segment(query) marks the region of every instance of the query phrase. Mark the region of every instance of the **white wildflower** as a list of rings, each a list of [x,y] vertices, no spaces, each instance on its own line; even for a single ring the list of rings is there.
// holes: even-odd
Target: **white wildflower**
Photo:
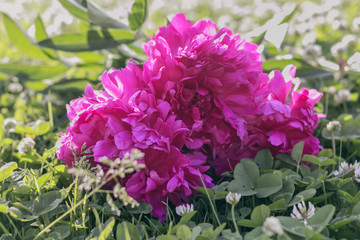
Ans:
[[[350,91],[347,89],[343,89],[339,90],[335,95],[334,98],[336,103],[340,104],[346,102],[350,101],[351,100],[350,95]]]
[[[314,205],[310,202],[308,202],[308,209],[306,206],[305,202],[303,201],[300,203],[299,203],[293,207],[293,210],[290,217],[301,220],[306,226],[307,224],[307,220],[311,218],[315,213],[315,209]]]
[[[95,181],[94,177],[92,176],[86,175],[83,179],[82,183],[79,185],[79,189],[82,190],[86,190],[88,191],[92,189],[92,186]]]
[[[360,167],[357,167],[354,172],[355,181],[356,180],[359,184],[360,182]]]
[[[14,132],[16,125],[18,125],[22,123],[18,122],[13,118],[6,118],[3,123],[3,126],[4,130],[5,130],[9,132]]]
[[[179,216],[183,216],[190,213],[194,211],[194,209],[193,204],[182,204],[184,205],[180,205],[176,207],[176,212]]]
[[[339,131],[341,129],[341,125],[340,122],[335,120],[336,121],[330,121],[327,125],[326,127],[328,131],[333,132]]]
[[[13,82],[15,83],[10,83],[8,86],[8,91],[12,93],[20,93],[23,89],[22,85],[19,83]]]
[[[327,88],[327,92],[331,94],[332,95],[336,94],[337,90],[335,86],[330,86]]]
[[[352,170],[357,171],[355,170],[360,169],[360,163],[357,161],[355,161],[354,164],[349,164],[346,162],[341,162],[340,167],[339,165],[339,170],[334,171],[334,175],[337,176],[347,173],[351,172]]]
[[[241,194],[239,193],[235,193],[229,192],[226,196],[226,198],[225,198],[228,203],[232,205],[236,205],[239,201],[241,197]]]
[[[271,216],[267,218],[266,219],[262,227],[262,230],[266,235],[271,236],[275,234],[282,235],[284,232],[282,228],[281,224],[278,218]]]
[[[22,153],[26,153],[31,151],[34,148],[35,144],[34,140],[28,137],[24,138],[20,141],[20,142],[17,148],[18,152],[22,154]]]

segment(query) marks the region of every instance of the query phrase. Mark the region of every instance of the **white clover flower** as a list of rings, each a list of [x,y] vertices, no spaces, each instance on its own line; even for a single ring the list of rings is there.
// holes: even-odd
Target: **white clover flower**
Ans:
[[[341,128],[341,124],[340,122],[335,120],[336,121],[330,121],[327,125],[326,127],[328,131],[333,132],[339,131]]]
[[[275,234],[281,235],[285,232],[283,230],[280,222],[279,219],[273,216],[267,217],[262,227],[262,230],[266,235],[271,236]]]
[[[334,98],[335,102],[339,104],[350,101],[351,100],[350,95],[350,91],[347,89],[343,89],[339,90],[335,95]]]
[[[337,90],[335,86],[330,86],[327,88],[327,92],[331,94],[332,95],[336,94]]]
[[[182,204],[184,205],[180,205],[176,207],[176,212],[179,216],[183,216],[190,213],[194,211],[194,209],[193,204]]]
[[[360,182],[360,167],[357,167],[354,172],[355,181],[356,180],[359,184]]]
[[[337,176],[338,176],[351,171],[354,170],[360,169],[360,163],[357,161],[356,160],[353,164],[349,164],[346,162],[341,162],[340,167],[339,165],[339,170],[334,171],[334,175]]]
[[[13,118],[6,118],[3,123],[3,129],[9,132],[14,132],[16,125],[18,125],[22,123],[18,122]]]
[[[13,83],[10,83],[8,86],[8,91],[12,93],[20,93],[23,89],[22,85],[20,83],[16,83],[17,82]]]
[[[232,205],[236,205],[239,201],[241,197],[241,195],[242,194],[238,193],[229,192],[226,196],[226,198],[225,198],[228,203]]]
[[[26,153],[31,151],[34,148],[35,144],[34,140],[28,137],[24,138],[20,141],[20,142],[17,148],[18,152],[22,154],[22,153]]]
[[[311,218],[315,213],[315,209],[314,205],[310,202],[308,202],[308,208],[307,208],[305,203],[303,200],[302,202],[297,204],[297,205],[298,206],[294,205],[293,210],[290,217],[301,220],[306,226],[307,224],[307,220]]]

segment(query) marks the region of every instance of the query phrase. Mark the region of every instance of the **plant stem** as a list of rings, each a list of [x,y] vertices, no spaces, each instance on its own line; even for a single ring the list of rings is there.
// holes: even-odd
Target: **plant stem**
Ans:
[[[236,222],[234,208],[235,210],[235,204],[232,204],[231,210],[232,218],[232,219],[236,233],[238,233],[239,235],[239,230]]]
[[[205,184],[201,175],[200,171],[198,169],[199,176],[201,180],[203,186],[205,190],[206,194],[208,198],[213,212],[215,216],[217,222],[220,227],[221,223],[218,217],[213,203],[208,192]]]
[[[332,145],[333,155],[334,160],[336,161],[336,149],[335,140],[333,132],[331,132]],[[338,168],[340,165],[340,159],[338,159]],[[335,167],[333,164],[333,172]]]
[[[325,185],[325,181],[323,180],[322,182],[324,195],[325,201],[325,205],[327,205],[327,195]]]
[[[98,186],[94,189],[86,196],[80,201],[76,203],[75,204],[73,207],[64,213],[59,217],[57,218],[47,226],[40,232],[38,234],[35,238],[34,240],[37,239],[44,233],[49,229],[54,226],[54,225],[65,217],[69,214],[76,208],[80,206],[84,202],[85,198],[87,199],[93,195],[100,189],[108,182],[112,180],[118,176],[114,175],[116,176],[113,176],[107,180],[103,182]]]
[[[11,236],[12,235],[6,228],[2,223],[1,221],[0,223],[0,227],[3,231],[4,233]]]

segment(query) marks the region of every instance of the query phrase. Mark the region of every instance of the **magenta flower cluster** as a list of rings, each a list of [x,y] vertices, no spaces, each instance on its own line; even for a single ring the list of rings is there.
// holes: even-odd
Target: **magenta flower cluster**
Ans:
[[[73,100],[67,107],[70,125],[60,139],[61,146],[57,156],[64,161],[68,167],[72,167],[74,161],[73,150],[80,156],[82,150],[88,150],[92,152],[91,164],[95,165],[99,163],[102,156],[111,159],[121,158],[135,147],[145,153],[143,161],[147,168],[128,177],[124,183],[129,195],[139,201],[149,202],[153,208],[152,215],[164,219],[167,199],[177,206],[196,191],[195,186],[212,186],[212,179],[204,173],[212,166],[218,175],[233,170],[236,164],[243,158],[252,158],[260,149],[270,149],[273,154],[288,153],[297,142],[305,141],[304,154],[317,154],[320,148],[318,139],[313,136],[313,132],[317,125],[319,115],[314,112],[314,106],[322,95],[316,91],[303,88],[298,91],[299,84],[292,87],[292,80],[295,74],[295,66],[289,66],[281,72],[276,70],[271,74],[264,74],[256,44],[247,42],[225,27],[218,31],[216,25],[210,21],[201,20],[194,24],[187,20],[183,14],[176,14],[167,27],[162,27],[143,47],[148,59],[141,67],[132,61],[124,69],[105,72],[102,76],[103,91],[96,91],[88,84],[83,97]]]

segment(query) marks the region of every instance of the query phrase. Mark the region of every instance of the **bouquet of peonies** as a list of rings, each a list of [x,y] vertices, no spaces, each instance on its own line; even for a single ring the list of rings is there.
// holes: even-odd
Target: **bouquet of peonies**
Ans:
[[[91,152],[90,163],[94,166],[98,165],[102,156],[111,159],[121,158],[135,148],[145,153],[142,161],[146,168],[127,177],[123,181],[127,193],[136,200],[149,202],[153,208],[152,215],[164,219],[167,200],[178,206],[196,191],[195,186],[212,187],[212,179],[204,173],[212,166],[217,174],[232,171],[242,158],[252,158],[260,149],[270,149],[273,155],[290,152],[293,146],[300,141],[305,141],[304,154],[317,154],[320,148],[318,139],[313,136],[313,132],[317,125],[319,115],[314,112],[314,106],[322,95],[316,91],[303,88],[298,91],[299,83],[292,88],[292,80],[295,74],[295,66],[287,66],[282,72],[276,70],[270,74],[264,74],[256,44],[247,42],[227,28],[217,29],[216,24],[210,21],[201,20],[194,24],[186,19],[183,14],[177,14],[167,27],[161,27],[152,39],[142,46],[149,60],[140,66],[131,61],[124,69],[106,71],[102,76],[103,91],[94,90],[90,85],[87,86],[83,97],[73,100],[67,107],[70,125],[61,137],[58,155],[71,169],[75,160],[73,152],[80,156],[85,149]]]

